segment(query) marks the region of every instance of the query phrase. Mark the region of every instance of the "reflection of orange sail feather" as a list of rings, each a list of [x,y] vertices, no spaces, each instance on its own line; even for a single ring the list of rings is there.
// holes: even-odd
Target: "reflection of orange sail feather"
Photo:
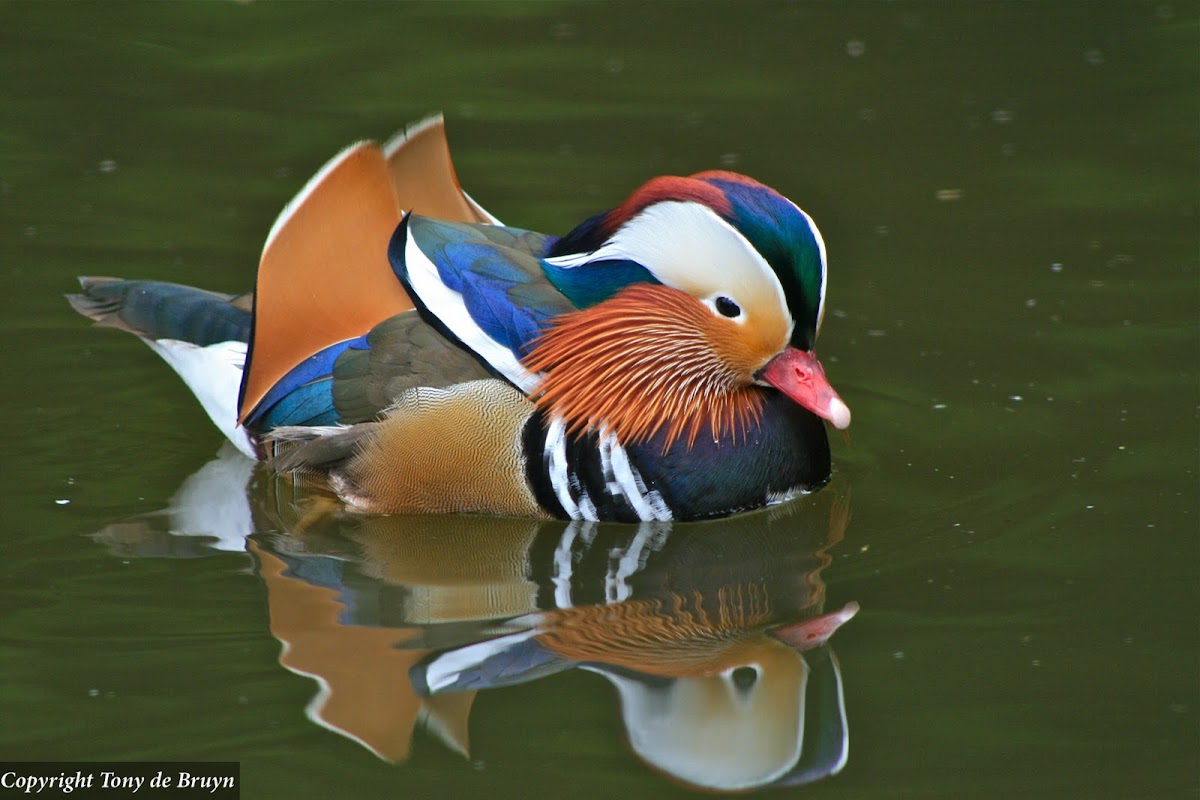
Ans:
[[[442,698],[418,699],[402,676],[430,651],[396,647],[414,635],[414,630],[346,625],[337,618],[342,608],[335,591],[287,575],[287,563],[250,541],[249,548],[260,560],[260,573],[268,589],[271,634],[284,645],[279,662],[290,670],[320,680],[323,690],[309,706],[309,716],[321,725],[361,743],[382,758],[394,762],[408,759],[414,726],[423,713],[454,748],[467,753],[467,719],[475,691]]]

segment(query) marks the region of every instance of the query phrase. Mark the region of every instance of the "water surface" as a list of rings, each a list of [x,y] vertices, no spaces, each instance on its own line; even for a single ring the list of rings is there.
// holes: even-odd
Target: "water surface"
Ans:
[[[219,450],[219,437],[179,381],[132,337],[90,328],[60,299],[80,273],[156,278],[238,293],[251,284],[258,251],[276,213],[319,165],[347,142],[390,132],[439,108],[446,113],[461,179],[474,197],[507,223],[560,234],[653,175],[732,167],[778,187],[817,219],[830,250],[829,311],[819,348],[832,380],[855,412],[850,442],[834,437],[835,485],[849,512],[843,535],[792,564],[801,576],[818,562],[819,608],[793,592],[772,605],[771,625],[859,602],[862,610],[831,639],[845,696],[850,756],[839,776],[774,794],[832,797],[1174,797],[1197,792],[1197,595],[1198,131],[1197,4],[768,4],[102,4],[0,5],[0,269],[7,278],[0,323],[7,365],[0,666],[0,754],[9,759],[240,760],[246,796],[530,796],[569,788],[577,796],[682,796],[693,793],[639,756],[612,676],[575,668],[480,692],[471,703],[384,733],[392,763],[312,711],[319,684],[282,664],[278,587],[333,591],[327,576],[281,585],[269,565],[313,552],[343,565],[358,605],[362,630],[421,629],[428,651],[466,646],[481,634],[459,609],[450,628],[414,620],[413,601],[468,604],[461,577],[434,592],[428,573],[380,574],[348,529],[308,542],[257,504],[249,553],[237,521],[216,522],[215,540],[171,535],[174,517],[138,517],[167,507]],[[794,553],[832,501],[813,498],[793,514],[673,530],[630,585],[648,593],[657,574],[719,594],[720,585],[768,585],[767,575],[699,579],[673,555],[704,543],[753,565],[760,539]],[[482,586],[541,586],[532,558]],[[404,685],[408,649],[363,675]],[[248,508],[275,490],[257,484],[245,500]],[[605,570],[588,579],[596,603]]]

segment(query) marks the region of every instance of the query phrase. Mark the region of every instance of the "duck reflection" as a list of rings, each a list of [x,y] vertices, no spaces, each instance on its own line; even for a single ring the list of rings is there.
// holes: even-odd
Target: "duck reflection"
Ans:
[[[290,485],[256,472],[254,490],[223,493],[248,508],[252,519],[240,524],[212,511],[190,518],[180,494],[165,513],[173,533],[203,533],[226,549],[235,525],[258,532],[245,541],[267,588],[271,633],[282,643],[281,665],[316,680],[320,688],[306,710],[312,721],[361,744],[383,759],[404,762],[411,753],[414,731],[422,728],[465,757],[470,753],[468,722],[476,692],[529,682],[573,668],[600,675],[616,688],[629,747],[650,767],[686,784],[722,792],[808,783],[836,773],[847,763],[848,735],[841,672],[828,638],[857,611],[857,603],[827,613],[821,571],[831,561],[827,551],[842,538],[849,514],[848,494],[835,485],[813,496],[764,512],[707,523],[622,525],[474,517],[375,517],[346,513],[320,496],[298,494]],[[125,522],[98,535],[125,554],[181,555],[158,537]],[[190,485],[186,492],[208,499],[221,493]],[[209,473],[235,473],[208,465]]]

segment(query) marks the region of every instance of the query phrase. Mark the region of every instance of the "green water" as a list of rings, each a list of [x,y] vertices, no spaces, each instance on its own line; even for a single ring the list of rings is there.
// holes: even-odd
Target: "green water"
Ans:
[[[135,338],[89,327],[61,300],[79,274],[156,278],[233,292],[249,288],[261,243],[279,209],[326,158],[354,139],[382,136],[437,109],[446,112],[460,177],[475,198],[508,224],[561,233],[651,176],[733,167],[779,188],[816,218],[830,250],[829,310],[819,349],[831,379],[855,413],[850,442],[834,437],[835,490],[849,495],[850,521],[820,576],[827,611],[857,600],[863,611],[836,634],[850,735],[850,758],[840,776],[772,796],[880,798],[1165,798],[1197,795],[1200,773],[1198,465],[1200,34],[1197,3],[889,4],[69,4],[0,3],[0,337],[5,355],[0,617],[0,759],[239,760],[245,797],[366,797],[685,796],[692,792],[646,766],[630,749],[613,685],[581,669],[479,694],[471,708],[469,758],[420,728],[403,763],[390,764],[305,716],[318,684],[283,667],[272,625],[280,594],[262,572],[270,557],[207,548],[160,519],[129,542],[110,526],[159,509],[218,451],[219,436],[175,377]],[[304,547],[343,558],[388,616],[388,586],[336,532]],[[254,538],[263,552],[289,552],[288,525],[256,513]],[[753,519],[726,524],[725,535],[755,541]],[[486,524],[457,530],[487,537]]]

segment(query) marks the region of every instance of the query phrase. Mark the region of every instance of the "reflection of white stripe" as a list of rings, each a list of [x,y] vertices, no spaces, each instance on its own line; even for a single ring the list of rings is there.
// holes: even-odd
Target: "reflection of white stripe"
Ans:
[[[555,588],[554,595],[556,607],[561,609],[573,607],[571,592],[571,578],[573,574],[572,546],[578,531],[579,522],[573,520],[565,530],[553,555],[553,569],[552,582]]]
[[[430,312],[434,314],[446,327],[468,347],[483,358],[493,367],[526,393],[531,392],[539,379],[523,366],[509,348],[488,336],[472,318],[461,295],[444,284],[435,265],[418,246],[410,228],[405,247],[405,262],[410,286]]]
[[[669,529],[652,523],[642,523],[630,544],[623,553],[615,548],[609,555],[619,557],[616,563],[608,569],[605,579],[606,603],[622,602],[631,596],[633,590],[628,584],[628,579],[644,567],[650,552],[659,550],[665,543]]]
[[[569,608],[573,606],[571,587],[574,560],[573,551],[577,537],[582,543],[582,547],[585,551],[591,544],[596,534],[596,525],[592,522],[571,521],[566,528],[554,553],[553,560],[554,567],[552,581],[555,587],[554,593],[555,603],[558,608]]]

